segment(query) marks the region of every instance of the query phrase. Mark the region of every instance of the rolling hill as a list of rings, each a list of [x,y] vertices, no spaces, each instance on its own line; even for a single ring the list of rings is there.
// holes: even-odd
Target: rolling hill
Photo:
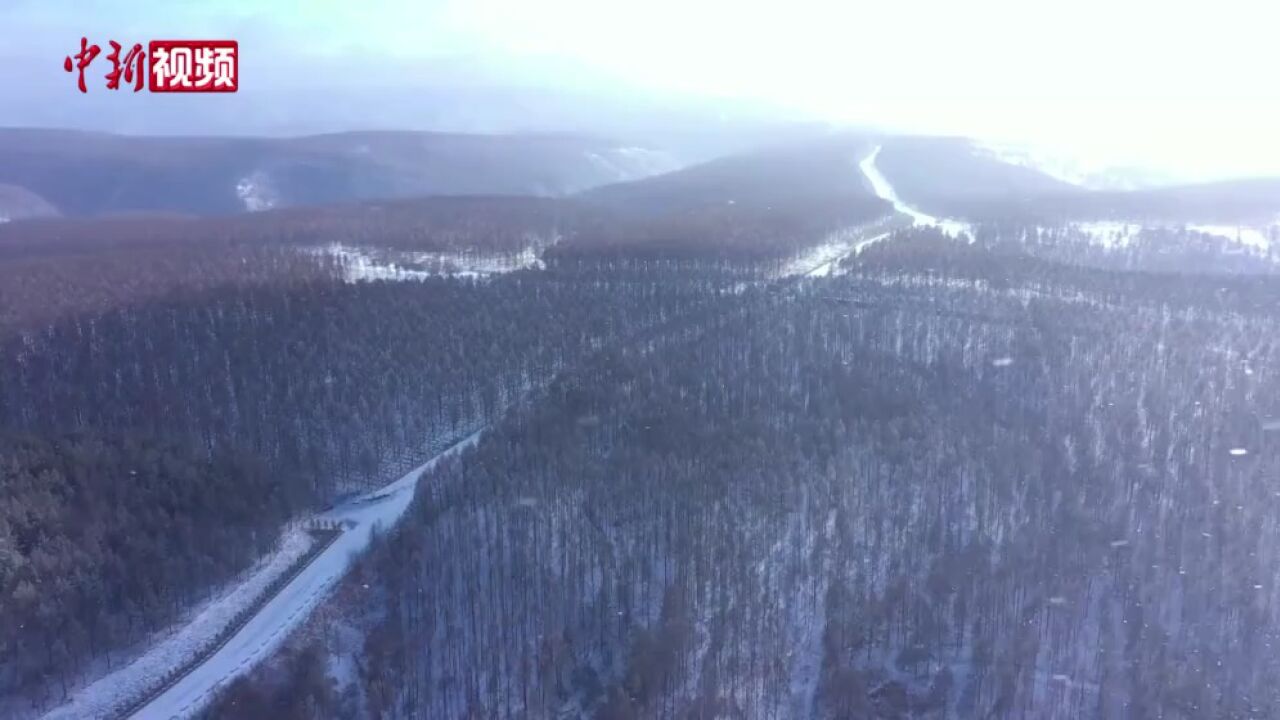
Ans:
[[[577,135],[476,135],[418,132],[354,132],[293,138],[145,137],[58,130],[0,129],[0,181],[43,198],[65,216],[93,216],[124,213],[226,214],[290,206],[430,195],[561,195],[598,185],[647,176],[674,168],[676,162],[665,153]]]
[[[567,244],[568,248],[653,253],[660,255],[715,254],[722,256],[786,257],[822,241],[833,233],[889,216],[892,205],[876,196],[859,170],[857,161],[873,147],[867,138],[850,134],[831,134],[716,159],[662,175],[593,189],[575,197],[594,212],[586,217],[600,222],[585,226]]]
[[[932,214],[981,221],[1018,219],[1030,221],[1074,221],[1107,220],[1162,224],[1227,223],[1249,225],[1268,225],[1280,215],[1280,178],[1260,178],[1127,190],[1086,189],[1027,166],[1008,161],[972,141],[959,138],[905,137],[885,139],[877,164],[905,202]]]
[[[887,177],[903,200],[928,212],[945,216],[958,214],[953,211],[956,206],[971,203],[1009,203],[1047,195],[1068,195],[1082,192],[1079,188],[1033,169],[1009,163],[981,150],[971,140],[945,137],[892,137],[884,139],[877,163],[880,171]]]
[[[858,173],[857,160],[872,147],[867,139],[859,136],[840,134],[815,140],[795,141],[754,151],[719,158],[680,170],[635,181],[598,187],[581,193],[580,197],[591,203],[644,214],[681,212],[713,205],[736,204],[758,206],[780,205],[799,197],[834,196],[861,199],[874,197]]]

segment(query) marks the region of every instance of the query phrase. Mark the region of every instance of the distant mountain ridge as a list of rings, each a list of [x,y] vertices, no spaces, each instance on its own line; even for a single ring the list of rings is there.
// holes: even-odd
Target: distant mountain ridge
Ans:
[[[310,243],[351,241],[435,250],[521,249],[525,231],[549,237],[558,226],[570,248],[648,248],[655,252],[760,252],[785,255],[833,232],[893,215],[860,166],[870,159],[904,204],[934,217],[972,223],[1025,222],[1035,225],[1102,220],[1163,226],[1243,226],[1269,232],[1280,216],[1280,179],[1256,179],[1134,191],[1089,190],[1004,160],[970,139],[825,132],[680,168],[665,152],[576,135],[472,135],[411,132],[355,132],[282,139],[134,137],[50,130],[0,130],[0,217],[10,220],[65,215],[72,223],[16,223],[0,235],[0,250],[86,248],[102,241],[140,243],[226,238]],[[180,222],[181,217],[222,216],[209,222]],[[547,205],[527,200],[557,198]],[[102,224],[101,216],[124,216]]]
[[[1138,223],[1235,223],[1266,226],[1280,218],[1280,178],[1258,178],[1132,189],[1096,189],[1074,184],[1048,173],[1034,165],[992,151],[988,146],[966,138],[918,137],[886,137],[876,164],[904,201],[934,215],[980,221],[1007,219],[1064,221],[1121,220]]]
[[[976,142],[977,149],[990,155],[1001,162],[1033,169],[1055,178],[1086,189],[1104,191],[1129,191],[1174,186],[1183,184],[1180,178],[1170,173],[1150,168],[1094,160],[1067,153],[1014,144],[994,142]]]
[[[341,243],[430,252],[522,253],[532,238],[561,238],[560,251],[579,253],[626,251],[686,256],[712,254],[786,257],[815,243],[828,234],[888,216],[891,206],[870,192],[856,162],[869,149],[865,138],[835,136],[726,157],[644,179],[612,184],[561,197],[537,197],[534,193],[486,194],[441,193],[386,199],[359,199],[298,207],[290,203],[267,203],[269,182],[252,177],[236,186],[241,195],[261,202],[255,212],[196,217],[158,211],[13,224],[0,230],[0,256],[68,254],[169,244],[203,245],[228,240],[243,243],[318,245]],[[365,134],[309,137],[298,142],[310,149],[346,154],[388,156],[394,143],[414,143],[415,134],[378,134],[367,144]],[[622,172],[607,156],[587,150],[595,179]],[[448,147],[459,159],[473,154],[467,144],[481,141],[466,137]],[[645,161],[644,154],[623,148],[612,156],[636,161],[629,169]]]
[[[877,162],[878,168],[890,181],[903,199],[931,211],[930,203],[944,200],[967,199],[990,199],[1013,200],[1052,194],[1068,194],[1080,191],[1078,187],[1033,168],[1013,164],[981,151],[973,141],[964,138],[919,136],[885,138]]]
[[[0,184],[13,186],[42,198],[62,215],[82,217],[123,213],[166,213],[216,215],[289,206],[433,195],[562,195],[599,185],[643,177],[676,168],[676,160],[661,151],[586,136],[538,134],[516,135],[477,135],[423,132],[354,132],[291,138],[149,137],[44,129],[0,129]]]

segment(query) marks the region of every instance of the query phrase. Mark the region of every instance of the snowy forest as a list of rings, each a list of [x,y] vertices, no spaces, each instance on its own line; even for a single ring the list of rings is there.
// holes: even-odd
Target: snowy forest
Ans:
[[[437,469],[421,487],[405,522],[384,538],[275,664],[239,682],[208,713],[208,717],[654,718],[1275,717],[1279,576],[1269,562],[1280,543],[1277,522],[1277,289],[1247,280],[1225,292],[1220,280],[1117,273],[1001,253],[917,229],[867,249],[837,277],[762,283],[688,307],[663,342],[610,343],[518,405],[487,432],[474,450]]]
[[[0,717],[134,717],[226,651],[239,663],[172,707],[205,720],[588,718],[593,720],[1071,718],[1280,718],[1280,572],[1270,563],[1280,548],[1280,299],[1277,224],[1234,227],[1072,218],[1081,207],[1121,202],[1109,195],[1082,200],[1046,178],[972,159],[954,142],[894,143],[844,136],[795,149],[758,152],[568,196],[387,199],[214,217],[55,218],[8,223],[0,238]],[[241,604],[134,686],[95,705],[74,705],[148,661],[228,598]],[[1122,198],[1137,207],[1180,206],[1176,193]],[[902,199],[873,166],[882,148]],[[279,613],[269,636],[237,644]],[[938,154],[950,163],[926,172],[916,165]],[[906,202],[951,215],[939,222]]]
[[[311,505],[362,490],[426,455],[433,440],[477,429],[525,392],[601,344],[639,337],[729,284],[726,277],[671,282],[650,269],[605,274],[590,262],[564,262],[547,272],[510,275],[493,284],[444,279],[414,283],[345,283],[335,279],[234,288],[59,322],[10,340],[0,375],[0,423],[11,430],[3,445],[5,494],[0,499],[0,613],[5,689],[55,695],[91,659],[111,660],[111,648],[155,629],[267,548],[281,523]]]

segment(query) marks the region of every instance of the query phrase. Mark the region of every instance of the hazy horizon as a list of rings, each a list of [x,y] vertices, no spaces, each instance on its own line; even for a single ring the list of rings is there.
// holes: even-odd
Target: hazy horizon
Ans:
[[[365,129],[440,130],[466,132],[590,132],[641,139],[659,129],[690,130],[709,123],[830,123],[916,134],[955,135],[1026,146],[1102,166],[1142,168],[1184,181],[1280,175],[1280,147],[1268,140],[1280,120],[1280,91],[1269,76],[1268,35],[1278,13],[1243,2],[1219,3],[1211,14],[1147,1],[1019,4],[1008,0],[983,0],[963,6],[925,0],[892,4],[845,5],[808,1],[745,7],[715,0],[693,4],[664,0],[641,4],[552,0],[534,5],[505,0],[414,2],[391,0],[353,5],[327,0],[316,2],[133,3],[128,11],[102,0],[75,3],[16,0],[0,11],[0,25],[12,30],[0,50],[0,77],[10,92],[0,111],[0,126],[59,127],[145,134],[287,135]],[[60,64],[84,35],[105,47],[106,41],[141,42],[160,37],[226,37],[241,41],[242,89],[236,96],[163,97],[108,91],[99,84],[82,96]]]

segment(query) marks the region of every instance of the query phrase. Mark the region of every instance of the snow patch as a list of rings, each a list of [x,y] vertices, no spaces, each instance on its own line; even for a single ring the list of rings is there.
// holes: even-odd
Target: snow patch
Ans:
[[[1179,237],[1186,237],[1187,233],[1209,236],[1227,243],[1235,243],[1241,250],[1265,257],[1271,249],[1270,228],[1243,226],[1196,224],[1180,226],[1158,223],[1143,224],[1132,222],[1104,221],[1089,221],[1067,223],[1067,238],[1109,251],[1126,249],[1137,245],[1144,240],[1144,235],[1150,233],[1172,234]],[[1039,226],[1040,231],[1053,230],[1052,226]]]
[[[1131,223],[1106,221],[1072,223],[1071,227],[1080,233],[1093,245],[1099,246],[1109,250],[1127,247],[1132,244],[1142,230],[1140,225]]]
[[[634,172],[641,176],[650,176],[675,171],[682,165],[674,157],[665,152],[632,146],[616,148],[615,152],[618,156],[627,160],[634,167]]]
[[[359,659],[363,650],[365,635],[360,629],[346,622],[335,620],[330,626],[330,636],[327,643],[328,655],[328,674],[336,683],[339,692],[344,692],[359,680]]]
[[[1241,226],[1217,225],[1189,225],[1187,230],[1221,238],[1238,243],[1247,248],[1265,253],[1270,249],[1271,243],[1267,233],[1260,228]]]
[[[259,170],[238,180],[235,188],[236,194],[247,211],[256,212],[272,209],[278,204],[278,197],[271,185],[270,179],[266,172]]]
[[[542,269],[541,252],[559,240],[559,235],[547,238],[530,235],[523,250],[514,254],[459,252],[404,252],[335,243],[320,248],[315,252],[336,259],[346,282],[386,280],[403,281],[422,280],[435,277],[483,277],[526,269]]]
[[[680,165],[673,157],[666,153],[645,148],[628,146],[611,148],[601,152],[586,151],[585,155],[588,161],[604,172],[612,181],[619,182],[631,181],[666,173],[679,169]]]

